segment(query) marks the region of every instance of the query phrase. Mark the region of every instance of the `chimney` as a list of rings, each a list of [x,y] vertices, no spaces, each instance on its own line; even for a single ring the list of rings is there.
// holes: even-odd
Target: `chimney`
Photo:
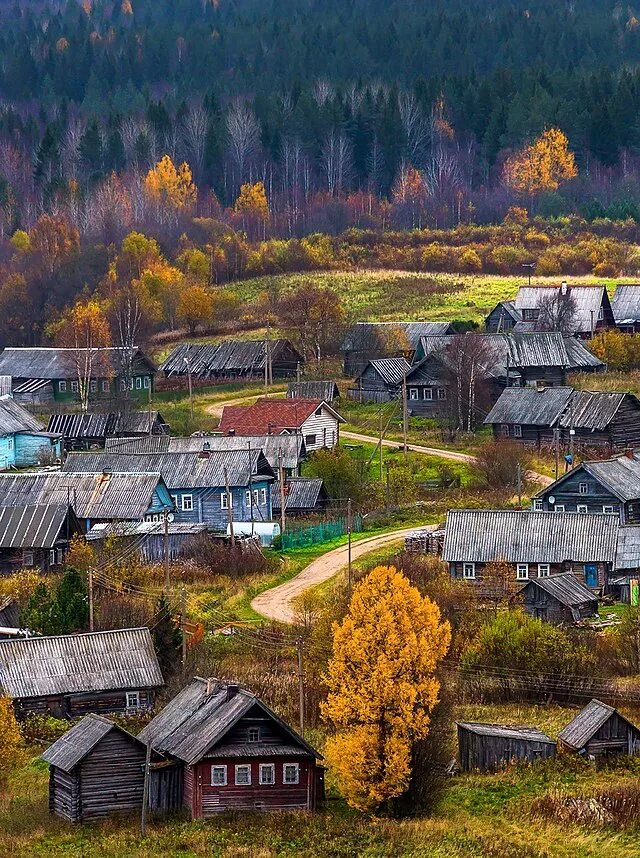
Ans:
[[[238,694],[240,690],[240,684],[229,683],[226,687],[226,696],[227,702],[233,698]]]
[[[235,436],[236,432],[236,430],[234,429],[229,429],[228,432],[228,436]]]
[[[110,480],[112,475],[112,469],[108,468],[104,468],[102,472],[101,482],[106,482]]]
[[[566,280],[562,281],[561,288],[561,293],[564,297],[567,294],[568,290],[568,285]]]
[[[213,693],[215,686],[216,680],[213,678],[207,678],[206,695],[209,696]]]
[[[633,461],[635,458],[633,449],[629,448],[625,450],[624,455],[629,459]]]

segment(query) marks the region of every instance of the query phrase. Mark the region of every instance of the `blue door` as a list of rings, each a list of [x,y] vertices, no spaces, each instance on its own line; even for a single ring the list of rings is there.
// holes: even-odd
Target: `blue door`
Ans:
[[[587,587],[592,588],[598,588],[598,581],[597,564],[585,564],[585,582]]]

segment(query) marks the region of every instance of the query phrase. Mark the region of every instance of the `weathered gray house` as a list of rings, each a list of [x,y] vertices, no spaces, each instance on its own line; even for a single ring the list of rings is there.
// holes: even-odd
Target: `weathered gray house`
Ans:
[[[561,731],[558,737],[558,746],[563,750],[595,757],[611,757],[619,755],[627,755],[634,756],[640,754],[640,730],[613,707],[594,699]]]
[[[503,561],[512,569],[514,582],[525,583],[531,579],[548,577],[563,572],[570,572],[588,587],[596,589],[604,586],[615,563],[619,522],[617,515],[536,512],[512,510],[468,510],[452,509],[447,513],[442,558],[447,563],[453,578],[483,583],[485,566],[495,561]]]
[[[43,753],[41,758],[49,763],[49,812],[73,823],[93,821],[120,813],[139,811],[142,806],[146,745],[121,727],[100,715],[88,714],[72,727]]]
[[[60,571],[70,542],[73,537],[82,533],[82,527],[71,506],[48,503],[34,506],[0,506],[0,573],[9,574],[23,568],[36,569],[41,572]]]
[[[347,333],[342,346],[344,365],[344,376],[355,377],[361,374],[370,360],[392,357],[404,357],[410,361],[422,336],[442,336],[451,332],[451,324],[447,322],[436,322],[422,321],[416,322],[399,321],[395,322],[359,322],[352,326]]]
[[[158,410],[99,413],[57,413],[50,415],[46,431],[63,436],[64,446],[67,451],[89,449],[93,446],[104,447],[107,439],[114,437],[128,437],[169,436],[170,428]]]
[[[338,386],[335,380],[312,380],[310,381],[298,381],[289,383],[287,389],[287,398],[295,398],[319,400],[331,403],[334,399],[339,398],[340,394]]]
[[[616,288],[611,304],[616,326],[621,331],[627,333],[636,333],[640,331],[640,284],[619,284]]]
[[[640,462],[630,454],[606,460],[584,461],[554,482],[540,491],[533,500],[533,509],[540,511],[617,514],[622,524],[640,524]]]
[[[614,452],[640,445],[640,402],[634,394],[580,390],[567,387],[550,388],[508,388],[503,391],[483,423],[492,427],[494,438],[509,438],[537,448],[554,445],[556,437],[563,450],[570,444],[572,429],[575,448],[599,447]]]
[[[0,641],[0,691],[12,698],[17,718],[32,714],[49,714],[59,718],[70,718],[89,713],[114,712],[133,713],[142,712],[152,707],[156,692],[164,683],[150,633],[146,627],[68,635],[24,638]]]
[[[569,285],[564,282],[560,287],[545,286],[521,286],[515,300],[515,310],[521,314],[522,320],[516,323],[514,330],[518,332],[538,331],[548,329],[548,325],[551,320],[541,315],[541,309],[551,297],[560,302],[566,297],[571,300],[574,310],[566,320],[565,331],[579,337],[588,338],[597,330],[615,326],[614,316],[605,286],[583,285]]]
[[[485,328],[488,333],[507,333],[512,330],[518,322],[522,321],[522,315],[515,307],[515,301],[501,301],[494,308],[485,319]]]
[[[476,771],[485,772],[495,771],[515,761],[525,761],[533,763],[539,760],[555,757],[556,744],[549,736],[533,727],[477,723],[457,722],[458,749],[459,761],[462,770],[468,772]]]
[[[376,359],[369,361],[362,373],[355,379],[354,386],[348,390],[348,397],[359,402],[374,402],[381,403],[401,398],[403,381],[411,369],[411,364],[403,357],[391,357]]]
[[[174,561],[184,556],[192,539],[203,533],[207,533],[209,529],[206,524],[190,523],[171,521],[165,525],[164,521],[146,521],[140,522],[105,523],[94,525],[86,535],[86,541],[99,549],[106,538],[116,537],[123,552],[127,552],[127,556],[138,556],[143,562],[151,564],[165,562],[165,545],[167,546],[170,560]]]
[[[304,363],[304,358],[287,339],[283,339],[268,340],[226,340],[214,345],[193,343],[181,344],[174,349],[161,366],[160,370],[166,378],[185,378],[214,380],[225,379],[241,379],[264,378],[267,361],[272,377],[283,378],[294,376]]]
[[[553,623],[572,623],[598,614],[598,600],[594,593],[577,579],[573,573],[563,573],[530,580],[520,592],[525,612],[537,619]]]
[[[316,478],[295,477],[285,480],[285,511],[287,516],[291,517],[308,515],[322,512],[328,507],[330,500],[322,479]],[[281,500],[280,481],[275,481],[273,488],[273,507],[274,517],[279,516],[281,511]]]

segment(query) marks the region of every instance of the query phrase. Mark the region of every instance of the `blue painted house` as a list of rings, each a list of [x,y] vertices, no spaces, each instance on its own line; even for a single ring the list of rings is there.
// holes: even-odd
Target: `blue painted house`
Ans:
[[[222,450],[205,450],[181,453],[166,452],[146,454],[108,452],[86,453],[73,453],[69,455],[63,468],[63,472],[96,472],[111,468],[115,472],[155,472],[160,473],[170,493],[175,510],[174,521],[180,523],[203,523],[220,532],[226,532],[230,506],[234,522],[267,522],[272,520],[272,487],[275,475],[261,449],[257,449],[248,444],[246,449]]]
[[[26,410],[9,397],[0,399],[0,470],[7,470],[13,468],[31,467],[41,464],[49,464],[61,457],[62,441],[60,434],[45,432],[42,424]]]

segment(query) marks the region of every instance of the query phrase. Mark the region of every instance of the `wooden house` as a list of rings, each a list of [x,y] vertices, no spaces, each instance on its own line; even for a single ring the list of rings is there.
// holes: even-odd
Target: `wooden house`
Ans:
[[[616,326],[620,331],[631,334],[640,332],[640,284],[619,284],[616,288],[612,302],[612,309]]]
[[[12,380],[12,395],[17,402],[41,405],[80,400],[78,367],[83,365],[83,349],[47,348],[43,347],[15,348],[11,347],[4,350],[0,356],[0,376],[10,376]],[[91,401],[115,399],[128,390],[148,394],[153,388],[156,366],[140,349],[136,348],[131,363],[131,368],[125,371],[122,364],[122,351],[116,348],[93,350],[91,359],[95,370],[95,376],[89,381],[89,393]]]
[[[0,597],[0,639],[17,636],[14,634],[19,630],[20,612],[18,602],[11,596]]]
[[[127,556],[138,556],[142,562],[150,564],[161,563],[165,561],[167,546],[170,560],[174,561],[188,557],[189,546],[194,537],[209,531],[208,525],[204,524],[169,521],[146,521],[142,522],[103,523],[94,525],[86,535],[87,542],[95,547],[101,548],[108,538],[117,538],[118,545]]]
[[[598,614],[598,600],[594,593],[577,579],[573,573],[564,573],[530,580],[519,593],[525,612],[535,618],[556,624],[565,623],[573,623]]]
[[[181,344],[174,349],[161,366],[160,370],[166,378],[178,378],[198,380],[251,379],[263,379],[267,373],[276,378],[295,377],[304,363],[304,356],[286,339],[268,340],[226,340],[216,344],[203,344],[195,343]]]
[[[330,403],[341,395],[337,384],[335,380],[330,380],[318,380],[290,382],[287,387],[287,398],[297,398],[313,400],[319,400]]]
[[[564,333],[588,339],[598,330],[615,326],[614,316],[605,286],[584,285],[569,285],[564,281],[559,287],[549,286],[521,286],[515,300],[515,310],[522,315],[522,320],[517,322],[514,328],[515,332],[526,332],[548,330],[554,330],[553,324],[557,322]],[[571,309],[566,312],[566,318],[562,318],[561,303],[566,299],[571,302]],[[555,300],[556,308],[549,307]]]
[[[36,569],[41,572],[60,571],[63,565],[70,541],[76,535],[82,534],[82,527],[71,507],[67,505],[56,505],[50,503],[32,506],[0,507],[0,573],[7,574],[17,571],[22,568]]]
[[[252,448],[250,439],[245,439],[244,448],[235,450],[202,450],[198,452],[175,453],[171,452],[131,454],[115,452],[70,453],[63,467],[63,473],[97,473],[111,468],[115,471],[133,474],[142,473],[159,473],[170,495],[175,522],[189,524],[204,523],[219,531],[227,531],[230,506],[236,522],[266,522],[272,519],[272,487],[274,472],[259,448]],[[164,512],[160,510],[150,519],[160,521]]]
[[[298,434],[303,437],[306,449],[308,453],[325,448],[333,448],[339,444],[339,426],[344,420],[333,407],[325,402],[317,400],[289,399],[268,399],[264,398],[249,406],[224,406],[219,428],[222,434],[248,437],[269,435]]]
[[[170,427],[158,411],[143,411],[96,413],[57,413],[50,415],[47,430],[63,437],[65,451],[89,449],[93,447],[104,447],[108,438],[130,437],[169,436]]]
[[[287,517],[296,517],[320,513],[326,510],[329,504],[330,500],[322,479],[318,478],[293,477],[285,481],[285,510]],[[273,488],[273,512],[275,518],[281,514],[281,499],[280,482],[276,481]]]
[[[173,500],[162,478],[160,473],[116,473],[106,469],[96,473],[72,473],[68,471],[34,472],[15,474],[0,474],[0,506],[25,506],[44,505],[71,506],[86,532],[96,522],[123,521],[141,521],[157,518],[166,510],[173,510]]]
[[[44,425],[10,397],[0,398],[0,469],[21,468],[53,463],[61,458],[62,448],[60,433],[44,431]]]
[[[640,444],[640,401],[634,394],[578,390],[568,387],[549,388],[505,388],[483,423],[491,426],[495,438],[508,438],[539,448],[553,445],[557,439],[562,449],[567,448],[572,440],[575,448],[604,448],[609,452],[622,451]]]
[[[540,491],[533,500],[533,508],[539,511],[617,514],[622,524],[640,524],[640,462],[630,454],[606,460],[585,461]]]
[[[372,402],[381,403],[399,399],[402,394],[402,387],[404,380],[411,368],[411,364],[402,356],[370,360],[362,372],[355,380],[353,387],[348,390],[348,397],[359,402]]]
[[[492,772],[504,767],[515,761],[526,761],[530,763],[554,757],[556,752],[556,744],[549,736],[535,728],[524,726],[477,723],[457,722],[458,750],[458,758],[461,769],[466,772]]]
[[[403,357],[410,361],[422,336],[442,336],[450,333],[452,329],[450,322],[438,322],[420,321],[416,322],[398,321],[396,322],[359,322],[350,328],[342,344],[344,367],[344,375],[348,377],[356,377],[360,375],[371,360],[392,357]]]
[[[640,730],[613,707],[594,699],[559,733],[558,744],[560,749],[570,752],[583,754],[590,757],[604,758],[622,755],[634,756],[640,754]]]
[[[513,330],[516,324],[522,320],[522,315],[515,307],[515,301],[500,301],[488,315],[485,320],[485,328],[488,333],[507,333]]]
[[[88,714],[72,727],[43,753],[41,758],[49,763],[49,812],[73,823],[90,822],[120,813],[140,811],[142,805],[145,770],[146,745],[117,724],[99,715]]]
[[[321,756],[307,742],[252,693],[237,685],[195,678],[140,732],[140,740],[151,745],[155,752],[177,761],[181,767],[183,788],[182,802],[193,819],[209,818],[225,811],[288,810],[312,810],[323,796],[323,769],[317,764]]]
[[[0,641],[0,688],[4,694],[12,698],[17,718],[32,714],[49,714],[59,718],[71,718],[89,713],[119,712],[132,714],[146,711],[152,707],[156,692],[164,683],[150,633],[146,627],[68,635],[24,638]]]
[[[528,580],[569,572],[588,587],[594,589],[603,587],[615,563],[619,522],[617,515],[536,512],[515,510],[468,510],[452,509],[447,513],[442,558],[447,563],[452,577],[486,585],[485,570],[488,564],[498,561],[506,562],[512,573],[511,582],[526,584]]]

